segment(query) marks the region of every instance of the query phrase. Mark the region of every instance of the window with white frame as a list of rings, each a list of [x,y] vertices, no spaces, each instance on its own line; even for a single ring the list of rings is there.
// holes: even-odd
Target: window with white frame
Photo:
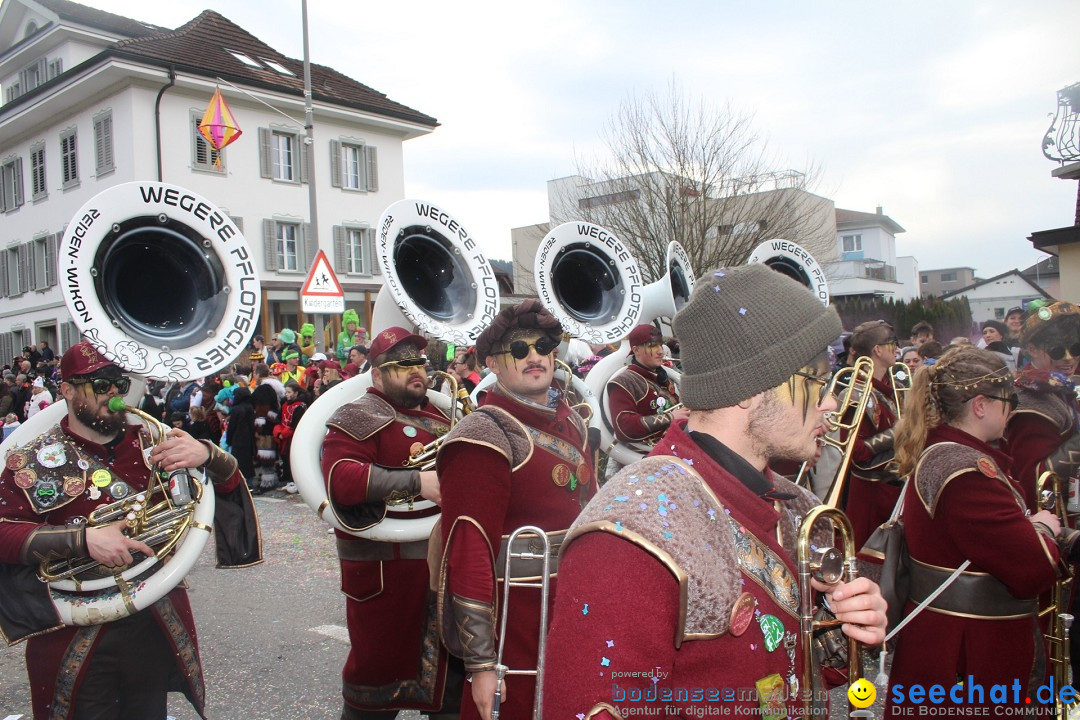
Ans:
[[[4,254],[5,262],[5,268],[6,296],[10,297],[19,295],[23,292],[21,280],[21,271],[20,254],[17,247],[9,247]]]
[[[855,234],[842,236],[843,252],[862,252],[862,238],[861,234]]]
[[[45,290],[55,285],[57,272],[56,253],[57,242],[60,236],[58,234],[35,237],[32,256],[33,268],[33,288],[37,290]]]
[[[333,186],[348,190],[373,192],[378,190],[378,172],[377,149],[361,141],[344,139],[331,141],[331,173]]]
[[[279,222],[276,225],[276,252],[278,259],[278,269],[288,271],[295,271],[299,269],[298,260],[298,250],[300,229],[299,224]]]
[[[940,282],[955,282],[957,279],[957,272],[948,272],[946,273],[942,273],[940,277]]]
[[[260,128],[260,173],[262,177],[283,182],[295,183],[307,181],[304,157],[304,148],[301,136],[294,131],[274,128]]]
[[[193,112],[192,117],[193,140],[192,153],[192,167],[196,170],[223,174],[226,172],[224,150],[217,150],[199,133],[198,128],[201,121],[201,115]]]
[[[43,56],[19,72],[19,82],[23,93],[28,92],[45,83],[47,79],[47,60]]]
[[[62,74],[63,70],[63,62],[61,58],[57,58],[48,62],[47,78],[50,80]]]
[[[333,231],[335,246],[334,260],[336,272],[352,275],[370,275],[379,273],[374,252],[375,234],[375,229],[366,225],[350,225],[334,226]]]
[[[32,146],[30,150],[31,168],[32,200],[35,202],[46,198],[48,193],[46,184],[45,163],[45,144],[43,141]]]
[[[306,271],[318,251],[317,242],[308,224],[292,217],[263,219],[263,234],[266,271],[294,272]]]
[[[63,188],[66,189],[77,186],[79,182],[77,155],[77,131],[74,127],[63,132],[60,137],[61,161]]]
[[[96,115],[93,119],[95,162],[95,175],[100,176],[110,173],[114,170],[113,136],[111,110]]]
[[[5,160],[0,166],[0,212],[10,212],[15,210],[23,204],[22,158],[14,157]]]

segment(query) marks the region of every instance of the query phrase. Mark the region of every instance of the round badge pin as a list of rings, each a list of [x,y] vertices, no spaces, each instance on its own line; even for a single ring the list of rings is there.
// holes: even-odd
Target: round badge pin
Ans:
[[[419,442],[415,442],[410,445],[409,453],[410,451],[410,457],[416,456],[422,453],[424,449],[424,445]]]
[[[12,452],[7,457],[5,463],[7,468],[13,471],[17,471],[27,466],[28,460],[27,456],[23,453],[19,452]]]
[[[65,476],[64,480],[63,489],[64,494],[70,497],[76,497],[82,493],[85,486],[85,479],[80,477]]]
[[[667,400],[663,397],[658,397],[655,402],[657,409],[663,409],[667,404]]]
[[[78,467],[82,470],[85,471],[89,469],[90,465],[89,461],[81,457],[77,462]]]
[[[1043,307],[1038,310],[1038,316],[1041,320],[1046,321],[1050,320],[1052,316],[1052,312],[1048,307]]]
[[[984,456],[977,459],[977,467],[981,473],[990,478],[996,478],[998,474],[995,466],[993,462],[990,458]]]
[[[109,485],[112,481],[111,473],[105,469],[98,469],[92,474],[91,479],[94,485],[99,488],[103,488]]]
[[[561,487],[566,486],[570,481],[571,472],[569,467],[563,464],[557,464],[552,471],[552,479],[555,484]]]
[[[67,461],[65,450],[63,445],[59,443],[52,443],[45,446],[38,450],[36,457],[39,463],[44,466],[50,468],[57,468],[63,466]]]
[[[28,489],[33,486],[37,478],[36,472],[32,469],[24,468],[14,472],[14,481],[17,486],[22,489]]]
[[[728,632],[733,636],[737,637],[742,635],[752,622],[757,602],[755,598],[748,592],[743,592],[735,602],[731,612]]]
[[[411,426],[407,425],[403,427],[403,433],[406,437],[413,438],[417,436],[418,432],[416,428]]]
[[[122,499],[130,493],[130,486],[125,482],[121,481],[117,481],[110,486],[108,492],[116,500]]]

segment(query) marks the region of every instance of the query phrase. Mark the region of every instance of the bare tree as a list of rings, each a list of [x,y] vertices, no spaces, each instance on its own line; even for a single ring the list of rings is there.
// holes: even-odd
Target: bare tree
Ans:
[[[721,265],[742,264],[760,242],[775,238],[789,239],[826,258],[835,253],[835,224],[833,202],[809,193],[809,188],[817,182],[818,168],[780,171],[765,142],[754,129],[752,115],[734,110],[730,105],[719,109],[702,100],[691,101],[673,81],[664,92],[630,97],[610,120],[603,136],[607,156],[592,163],[577,162],[578,175],[552,182],[552,224],[583,218],[611,230],[633,249],[636,259],[652,280],[664,273],[666,245],[674,239],[684,246],[697,273]]]

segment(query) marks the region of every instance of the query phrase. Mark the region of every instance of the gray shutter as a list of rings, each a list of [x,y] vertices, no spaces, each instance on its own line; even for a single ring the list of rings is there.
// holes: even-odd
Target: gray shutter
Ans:
[[[95,165],[95,170],[98,176],[114,170],[112,127],[112,121],[111,114],[106,114],[94,119]]]
[[[297,161],[299,174],[293,176],[298,178],[301,183],[307,183],[310,174],[311,156],[314,151],[313,147],[304,143],[306,135],[294,135],[294,141],[299,151],[293,154]]]
[[[27,243],[23,243],[18,246],[17,255],[18,259],[19,283],[19,294],[25,293],[29,286],[29,282],[28,278],[29,272],[29,247]]]
[[[263,234],[265,265],[267,271],[274,271],[278,269],[276,249],[276,243],[275,224],[273,220],[263,219]]]
[[[311,223],[302,223],[302,246],[304,254],[303,262],[297,264],[301,269],[310,270],[312,264],[318,251],[318,239],[312,231]]]
[[[259,149],[260,177],[265,178],[273,178],[271,134],[271,131],[267,128],[259,128]]]
[[[62,238],[62,234],[58,233],[50,236],[46,241],[51,249],[51,254],[46,265],[46,283],[47,287],[54,287],[57,283],[58,259],[60,243]]]
[[[343,186],[342,178],[341,155],[341,143],[336,140],[330,140],[330,158],[331,180],[331,186],[339,188]]]
[[[376,252],[376,228],[369,228],[365,231],[366,237],[365,246],[369,248],[369,255],[371,259],[371,274],[376,275],[381,274],[380,264]]]
[[[23,170],[22,158],[18,157],[15,161],[14,166],[14,205],[16,208],[22,205],[24,201]]]
[[[37,289],[36,257],[37,253],[37,241],[32,239],[27,245],[27,289],[31,291]]]
[[[378,175],[377,148],[369,145],[366,148],[367,182],[367,191],[372,192],[378,191]]]
[[[0,249],[0,295],[7,298],[10,294],[9,292],[8,273],[8,260],[9,252],[5,249]]]
[[[346,241],[346,231],[344,227],[337,225],[333,227],[334,251],[334,268],[336,273],[348,273],[348,259]]]

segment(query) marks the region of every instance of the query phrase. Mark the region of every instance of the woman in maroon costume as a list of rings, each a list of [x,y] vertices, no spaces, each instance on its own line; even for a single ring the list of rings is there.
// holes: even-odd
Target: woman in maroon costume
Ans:
[[[1058,518],[1044,510],[1031,515],[1018,486],[1012,479],[1012,459],[992,444],[1002,437],[1016,400],[1011,376],[1004,362],[992,352],[969,347],[951,349],[937,363],[918,372],[895,436],[899,475],[911,475],[905,491],[904,519],[912,569],[912,590],[905,613],[943,584],[966,560],[971,565],[900,632],[891,678],[890,701],[901,696],[913,684],[944,687],[946,704],[968,703],[967,686],[982,685],[986,696],[973,695],[976,702],[991,702],[990,690],[995,684],[1009,687],[1007,702],[1024,704],[1029,689],[1042,683],[1042,650],[1036,620],[1038,594],[1051,587],[1059,574]],[[954,697],[950,694],[959,679],[965,688]],[[1014,699],[1013,686],[1018,680],[1024,693]]]

